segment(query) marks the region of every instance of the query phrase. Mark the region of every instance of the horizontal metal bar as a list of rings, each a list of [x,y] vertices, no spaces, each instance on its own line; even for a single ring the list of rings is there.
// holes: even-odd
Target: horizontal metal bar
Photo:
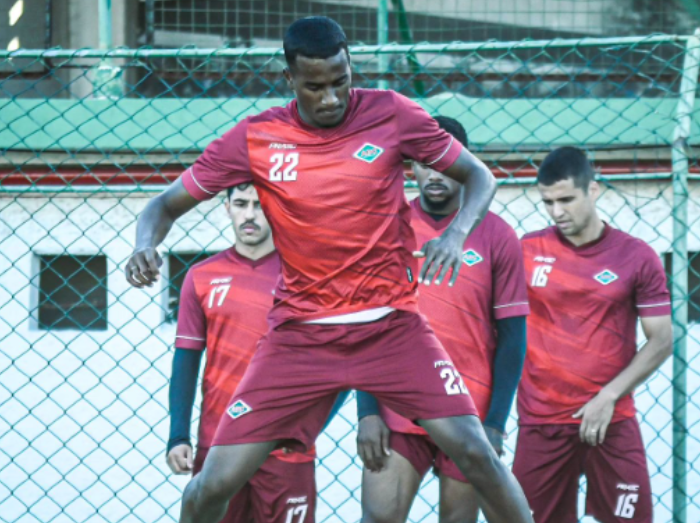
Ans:
[[[626,46],[669,43],[684,43],[691,37],[683,35],[656,35],[652,36],[569,39],[493,42],[458,42],[439,44],[431,44],[425,43],[408,45],[400,44],[351,46],[350,51],[354,55],[400,54],[415,53],[445,53],[474,51],[584,47]],[[37,59],[43,58],[175,58],[264,56],[273,57],[283,55],[282,48],[262,48],[221,48],[199,49],[195,48],[163,49],[142,48],[138,49],[120,48],[106,50],[89,48],[83,49],[22,49],[14,51],[0,50],[0,59],[15,58]]]
[[[107,194],[114,193],[158,193],[164,190],[164,185],[105,185],[60,187],[52,186],[35,185],[31,186],[0,186],[0,195],[5,194],[48,194],[103,193]],[[636,175],[628,175],[630,174],[602,176],[598,177],[598,181],[621,181],[628,182],[639,181],[670,180],[672,173],[666,172],[664,173],[647,173]],[[533,185],[536,181],[536,177],[517,177],[513,178],[497,178],[497,184],[507,186],[514,185]],[[413,181],[405,181],[405,188],[417,188],[417,183]],[[689,181],[700,181],[700,175],[692,174],[687,176]]]

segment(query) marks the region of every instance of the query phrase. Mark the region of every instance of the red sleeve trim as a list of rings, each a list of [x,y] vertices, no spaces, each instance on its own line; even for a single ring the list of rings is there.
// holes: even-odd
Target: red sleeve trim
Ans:
[[[185,188],[191,196],[200,201],[211,199],[216,193],[206,190],[195,178],[193,166],[184,171],[181,175],[182,181]]]
[[[441,172],[453,165],[461,153],[463,147],[461,143],[452,138],[446,149],[441,156],[429,164],[425,164],[438,171]]]
[[[494,319],[501,319],[520,316],[526,316],[530,314],[530,310],[528,302],[518,302],[516,303],[494,306]]]
[[[662,303],[648,304],[641,304],[637,305],[637,310],[640,317],[649,317],[664,316],[671,315],[672,311],[670,302],[660,302]]]
[[[181,349],[200,350],[204,350],[206,346],[206,341],[200,338],[190,337],[181,335],[177,335],[175,342],[175,347]]]

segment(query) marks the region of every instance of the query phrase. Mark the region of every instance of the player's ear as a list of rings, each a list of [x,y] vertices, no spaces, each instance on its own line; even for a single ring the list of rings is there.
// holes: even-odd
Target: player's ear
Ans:
[[[600,187],[597,181],[594,180],[589,183],[588,191],[590,195],[595,202],[600,195]]]
[[[283,70],[283,75],[285,79],[290,90],[295,91],[293,76],[289,67],[285,67]]]

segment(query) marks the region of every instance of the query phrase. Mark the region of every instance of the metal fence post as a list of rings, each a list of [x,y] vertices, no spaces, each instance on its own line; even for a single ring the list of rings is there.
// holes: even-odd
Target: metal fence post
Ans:
[[[673,190],[673,203],[672,284],[672,311],[674,331],[673,390],[673,523],[686,523],[687,503],[687,461],[686,450],[687,428],[687,335],[688,313],[688,168],[687,141],[690,134],[691,118],[694,108],[700,61],[700,29],[687,42],[684,60],[683,71],[676,114],[676,125],[672,148]]]
[[[377,19],[377,44],[380,46],[386,45],[388,41],[389,22],[388,17],[388,0],[378,0]],[[388,68],[389,58],[388,54],[378,54],[378,65],[380,75],[386,73]],[[378,89],[388,89],[388,83],[386,79],[380,79],[378,82]]]

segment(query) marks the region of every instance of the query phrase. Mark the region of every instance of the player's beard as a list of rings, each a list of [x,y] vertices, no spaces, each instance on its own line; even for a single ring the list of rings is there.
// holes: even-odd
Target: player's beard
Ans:
[[[425,209],[428,213],[438,214],[442,214],[446,208],[452,204],[454,199],[458,196],[454,195],[451,197],[440,200],[435,201],[424,195],[423,196],[423,201]]]

